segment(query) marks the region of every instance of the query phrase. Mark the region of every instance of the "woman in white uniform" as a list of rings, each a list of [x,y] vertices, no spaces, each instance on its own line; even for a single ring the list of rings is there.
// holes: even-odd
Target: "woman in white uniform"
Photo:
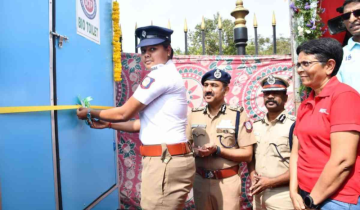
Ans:
[[[136,31],[136,35],[141,40],[137,47],[141,47],[141,55],[142,61],[147,69],[151,71],[143,80],[133,95],[123,106],[106,110],[92,110],[84,108],[79,108],[77,112],[78,118],[84,120],[88,120],[95,117],[101,121],[93,121],[92,127],[97,128],[103,128],[107,127],[128,132],[140,132],[140,139],[143,145],[140,148],[140,152],[143,157],[142,183],[141,186],[141,207],[144,209],[183,209],[187,196],[192,187],[195,170],[195,166],[194,159],[185,134],[187,119],[187,106],[186,91],[183,80],[172,61],[173,51],[170,45],[172,30],[155,26],[140,27]],[[140,120],[128,121],[139,113]]]

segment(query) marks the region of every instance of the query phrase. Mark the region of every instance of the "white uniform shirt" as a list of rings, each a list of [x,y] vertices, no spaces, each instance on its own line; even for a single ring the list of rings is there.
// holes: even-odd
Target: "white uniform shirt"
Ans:
[[[360,68],[359,70],[360,62],[360,43],[353,40],[353,38],[350,38],[347,45],[343,48],[344,52],[344,54],[342,64],[338,73],[337,74],[339,81],[344,83],[350,86],[356,90],[360,93]]]
[[[170,59],[165,65],[161,64],[152,67],[152,71],[147,75],[134,93],[133,97],[147,106],[139,113],[141,125],[140,132],[140,139],[144,145],[150,145],[166,143],[167,144],[174,144],[183,142],[187,142],[185,132],[187,121],[187,108],[186,89],[183,81],[175,66]]]

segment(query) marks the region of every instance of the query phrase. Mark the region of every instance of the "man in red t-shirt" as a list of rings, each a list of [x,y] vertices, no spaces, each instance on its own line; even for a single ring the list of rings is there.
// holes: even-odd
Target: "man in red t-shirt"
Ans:
[[[312,91],[308,99],[303,101],[298,111],[295,132],[295,137],[290,162],[290,193],[295,209],[303,209],[305,205],[309,209],[348,209],[352,205],[352,209],[360,209],[360,152],[359,148],[360,118],[360,96],[358,92],[349,86],[338,81],[336,75],[341,64],[343,52],[341,44],[336,40],[328,38],[316,39],[304,43],[297,48],[298,60],[296,67],[303,85],[310,87]]]

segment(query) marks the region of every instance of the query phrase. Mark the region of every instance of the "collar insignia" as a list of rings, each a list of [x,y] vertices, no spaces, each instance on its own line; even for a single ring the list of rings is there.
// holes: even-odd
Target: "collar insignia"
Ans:
[[[206,105],[204,110],[203,113],[203,114],[207,114],[208,105]]]
[[[281,114],[279,118],[279,120],[282,124],[286,118],[286,115],[285,114]]]
[[[221,107],[220,112],[224,114],[226,110],[226,105],[224,103]]]

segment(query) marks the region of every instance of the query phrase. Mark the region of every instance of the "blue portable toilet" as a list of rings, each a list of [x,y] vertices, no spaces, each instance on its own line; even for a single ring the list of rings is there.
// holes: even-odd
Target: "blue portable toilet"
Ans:
[[[27,1],[13,0],[2,0],[0,6],[0,107],[70,105],[77,104],[77,96],[92,96],[94,105],[115,106],[114,86],[112,68],[112,24],[111,20],[112,0],[78,0],[74,1],[38,0]],[[51,111],[0,114],[0,209],[5,210],[30,209],[42,210],[117,209],[119,205],[116,144],[116,133],[110,129],[100,130],[91,129],[76,117],[76,110]]]

